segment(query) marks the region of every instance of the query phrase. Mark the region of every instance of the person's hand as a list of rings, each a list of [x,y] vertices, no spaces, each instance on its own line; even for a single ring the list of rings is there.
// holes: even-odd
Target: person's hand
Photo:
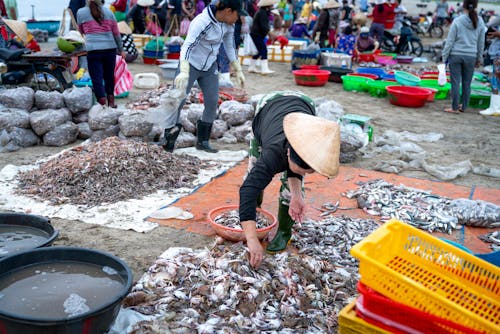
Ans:
[[[302,196],[293,196],[293,194],[290,201],[289,212],[289,213],[293,220],[300,223],[303,222],[305,216],[306,206]]]
[[[181,60],[180,63],[180,73],[176,76],[174,80],[174,84],[175,88],[187,93],[186,90],[189,79],[189,70],[190,66],[189,62],[185,60]]]
[[[242,70],[241,66],[238,59],[233,61],[230,64],[235,73],[237,84],[241,86],[243,89],[245,82],[245,77]]]
[[[123,59],[127,59],[126,58],[127,53],[124,51],[121,52],[121,56]]]
[[[247,245],[249,253],[250,259],[250,264],[253,268],[257,269],[260,265],[262,262],[264,254],[264,250],[260,242],[257,237],[247,238]]]
[[[496,31],[488,33],[487,37],[490,38],[500,38],[500,31]]]

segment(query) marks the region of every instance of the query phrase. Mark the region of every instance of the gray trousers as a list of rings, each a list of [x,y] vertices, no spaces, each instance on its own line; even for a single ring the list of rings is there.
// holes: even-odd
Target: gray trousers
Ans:
[[[218,70],[217,63],[215,61],[208,71],[200,71],[190,65],[189,78],[185,93],[188,95],[195,81],[197,81],[203,93],[204,109],[201,120],[204,122],[212,124],[217,115],[219,92]],[[186,99],[183,99],[178,108],[178,115],[179,115],[185,103]],[[176,72],[176,76],[179,72],[179,67]]]
[[[450,72],[451,87],[452,109],[457,110],[459,109],[460,99],[460,84],[462,91],[462,96],[461,100],[462,108],[463,112],[468,105],[471,92],[471,83],[477,58],[472,56],[450,55],[448,61]]]

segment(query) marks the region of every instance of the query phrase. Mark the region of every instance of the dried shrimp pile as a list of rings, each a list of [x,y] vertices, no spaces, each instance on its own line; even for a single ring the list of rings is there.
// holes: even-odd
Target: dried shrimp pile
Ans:
[[[229,210],[218,215],[214,218],[214,222],[218,224],[229,228],[238,229],[242,230],[242,227],[239,218],[239,210]],[[268,219],[265,215],[260,212],[257,212],[256,221],[256,228],[258,229],[267,227],[271,225],[272,221]]]
[[[55,204],[69,203],[90,206],[95,206],[104,203],[112,203],[133,198],[140,198],[145,195],[151,194],[161,189],[166,190],[183,187],[191,187],[201,168],[208,167],[208,163],[204,163],[197,158],[185,155],[175,155],[164,151],[162,147],[142,142],[120,140],[116,137],[111,137],[99,142],[95,142],[73,148],[40,165],[37,169],[18,174],[19,185],[15,192],[26,195],[32,195]]]
[[[291,255],[287,252],[274,255],[267,255],[257,271],[249,267],[246,248],[240,243],[231,245],[216,245],[210,250],[194,250],[187,248],[171,248],[160,257],[134,287],[124,301],[124,305],[142,313],[159,315],[155,320],[138,322],[131,333],[311,333],[336,333],[338,313],[357,293],[358,267],[356,260],[347,253],[351,246],[377,226],[371,221],[332,217],[320,222],[311,221],[303,224],[300,230],[305,230],[304,240],[294,241],[294,246],[307,244],[306,254]],[[313,234],[319,232],[317,228],[322,229],[321,236],[313,238]],[[337,228],[326,229],[329,224],[334,224]],[[335,247],[336,252],[325,249]]]
[[[148,90],[141,94],[137,99],[127,103],[126,106],[127,109],[142,110],[146,110],[150,108],[154,108],[160,106],[160,99],[161,95],[169,90],[169,86],[161,86],[156,89]]]

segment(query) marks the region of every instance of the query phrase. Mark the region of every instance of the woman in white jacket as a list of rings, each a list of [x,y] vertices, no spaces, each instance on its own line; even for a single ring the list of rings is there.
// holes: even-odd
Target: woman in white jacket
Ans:
[[[181,48],[178,73],[174,81],[174,86],[187,94],[189,93],[195,81],[197,81],[203,93],[204,99],[204,109],[202,117],[197,123],[197,141],[196,148],[211,153],[218,151],[211,147],[208,142],[213,122],[216,118],[219,86],[217,64],[216,60],[221,44],[223,44],[231,66],[235,73],[238,83],[243,87],[245,79],[234,48],[234,25],[242,8],[241,0],[220,0],[215,6],[211,5],[205,8],[202,13],[195,17],[190,24],[186,39]],[[178,122],[179,116],[184,104],[185,98],[178,107],[177,125],[166,129],[164,134],[165,140],[164,149],[172,153],[177,138],[182,127]]]

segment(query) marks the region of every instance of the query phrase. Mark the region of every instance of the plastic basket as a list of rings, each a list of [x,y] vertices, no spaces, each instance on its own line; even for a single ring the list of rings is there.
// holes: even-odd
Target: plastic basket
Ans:
[[[487,333],[498,333],[500,322],[500,269],[429,234],[399,221],[391,220],[379,228],[351,249],[351,254],[360,260],[359,269],[361,277],[361,282],[378,292],[396,301],[450,321]]]
[[[367,83],[368,89],[369,94],[374,97],[382,98],[386,96],[387,96],[387,92],[386,87],[391,86],[395,86],[400,85],[396,82],[387,81],[381,80],[374,80]]]
[[[373,79],[368,78],[361,76],[357,76],[343,75],[342,77],[341,75],[343,85],[343,89],[347,91],[356,91],[363,92],[368,91],[368,82],[373,81]]]
[[[356,302],[356,314],[368,322],[372,324],[394,332],[398,331],[403,333],[407,327],[423,333],[443,334],[454,333],[460,333],[475,334],[480,332],[416,309],[394,301],[378,293],[359,282],[358,289],[360,296]]]
[[[396,81],[403,85],[408,86],[418,86],[421,80],[418,76],[412,74],[404,71],[395,71],[394,73]]]
[[[419,86],[429,88],[433,88],[438,90],[435,95],[434,98],[436,100],[446,99],[451,88],[451,84],[447,82],[445,85],[441,86],[438,84],[438,80],[436,79],[422,79],[419,84]]]
[[[388,332],[371,324],[360,318],[356,315],[355,308],[356,300],[355,300],[349,304],[342,309],[339,313],[338,320],[339,327],[338,328],[338,333],[343,334],[384,334]]]

